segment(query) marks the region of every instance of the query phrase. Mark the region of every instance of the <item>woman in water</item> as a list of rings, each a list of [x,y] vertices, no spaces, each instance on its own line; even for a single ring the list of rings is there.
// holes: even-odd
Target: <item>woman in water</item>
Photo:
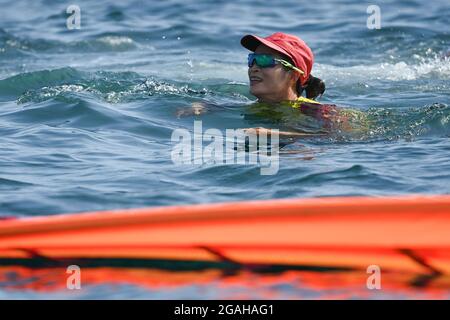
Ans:
[[[326,133],[338,131],[351,131],[360,128],[365,121],[364,113],[358,111],[339,108],[334,105],[320,103],[314,100],[325,92],[325,85],[322,80],[311,75],[311,71],[314,63],[314,56],[311,50],[304,41],[293,35],[278,32],[264,38],[253,35],[246,35],[241,40],[242,46],[251,51],[248,57],[248,75],[250,83],[250,93],[258,99],[256,103],[251,105],[246,115],[247,120],[264,119],[279,121],[288,131],[280,131],[280,136],[303,136],[308,135],[304,129],[298,130],[297,122],[309,123],[305,119],[314,120],[309,122],[314,133]],[[197,115],[205,112],[205,107],[200,104],[194,104],[190,112]],[[270,130],[262,127],[245,129],[258,132]],[[306,97],[301,96],[304,92]]]
[[[311,75],[314,59],[313,53],[303,40],[295,36],[279,32],[264,38],[252,35],[246,35],[241,40],[241,45],[253,52],[248,55],[248,74],[250,82],[250,93],[259,99],[253,109],[256,114],[268,113],[273,115],[275,110],[282,110],[284,106],[290,109],[297,109],[295,118],[299,119],[299,115],[308,116],[316,120],[316,128],[320,126],[321,132],[342,131],[350,131],[356,129],[355,124],[363,124],[364,120],[364,114],[355,110],[338,108],[334,105],[320,103],[314,100],[325,92],[325,85],[322,80]],[[302,135],[301,133],[291,131],[287,132],[283,131],[282,135]],[[254,128],[258,131],[268,130],[264,128]],[[304,91],[306,97],[301,96]]]

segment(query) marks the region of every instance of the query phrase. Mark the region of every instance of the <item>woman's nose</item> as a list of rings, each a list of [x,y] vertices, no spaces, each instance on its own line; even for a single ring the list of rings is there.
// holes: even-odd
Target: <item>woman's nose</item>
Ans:
[[[254,71],[258,70],[259,72],[260,68],[254,61],[251,67],[249,67],[249,68],[250,71]]]

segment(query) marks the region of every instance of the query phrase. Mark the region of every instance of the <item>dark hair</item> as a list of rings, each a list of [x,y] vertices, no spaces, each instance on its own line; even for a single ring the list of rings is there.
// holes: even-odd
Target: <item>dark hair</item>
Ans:
[[[314,99],[322,95],[325,91],[325,83],[319,78],[309,75],[309,77],[307,81],[304,86],[302,86],[299,80],[297,83],[297,92],[300,96],[305,89],[306,93],[306,98],[310,99]]]

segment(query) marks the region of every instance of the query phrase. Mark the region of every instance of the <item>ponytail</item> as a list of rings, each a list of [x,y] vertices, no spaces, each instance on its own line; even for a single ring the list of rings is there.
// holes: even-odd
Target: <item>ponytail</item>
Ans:
[[[322,95],[325,91],[325,83],[319,78],[310,75],[306,83],[305,82],[305,86],[301,86],[301,82],[297,82],[297,91],[300,96],[305,89],[306,93],[306,98],[310,99],[314,99]]]

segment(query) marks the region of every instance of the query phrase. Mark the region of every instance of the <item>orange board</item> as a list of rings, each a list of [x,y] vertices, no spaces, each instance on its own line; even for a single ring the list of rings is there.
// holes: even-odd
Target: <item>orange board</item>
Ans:
[[[4,220],[0,222],[0,265],[10,261],[21,261],[33,259],[125,259],[205,262],[210,263],[225,262],[245,266],[263,265],[292,267],[309,266],[365,270],[370,265],[377,265],[384,270],[403,271],[421,274],[450,274],[450,196],[409,196],[380,198],[362,197],[292,199],[179,206],[96,212]]]

